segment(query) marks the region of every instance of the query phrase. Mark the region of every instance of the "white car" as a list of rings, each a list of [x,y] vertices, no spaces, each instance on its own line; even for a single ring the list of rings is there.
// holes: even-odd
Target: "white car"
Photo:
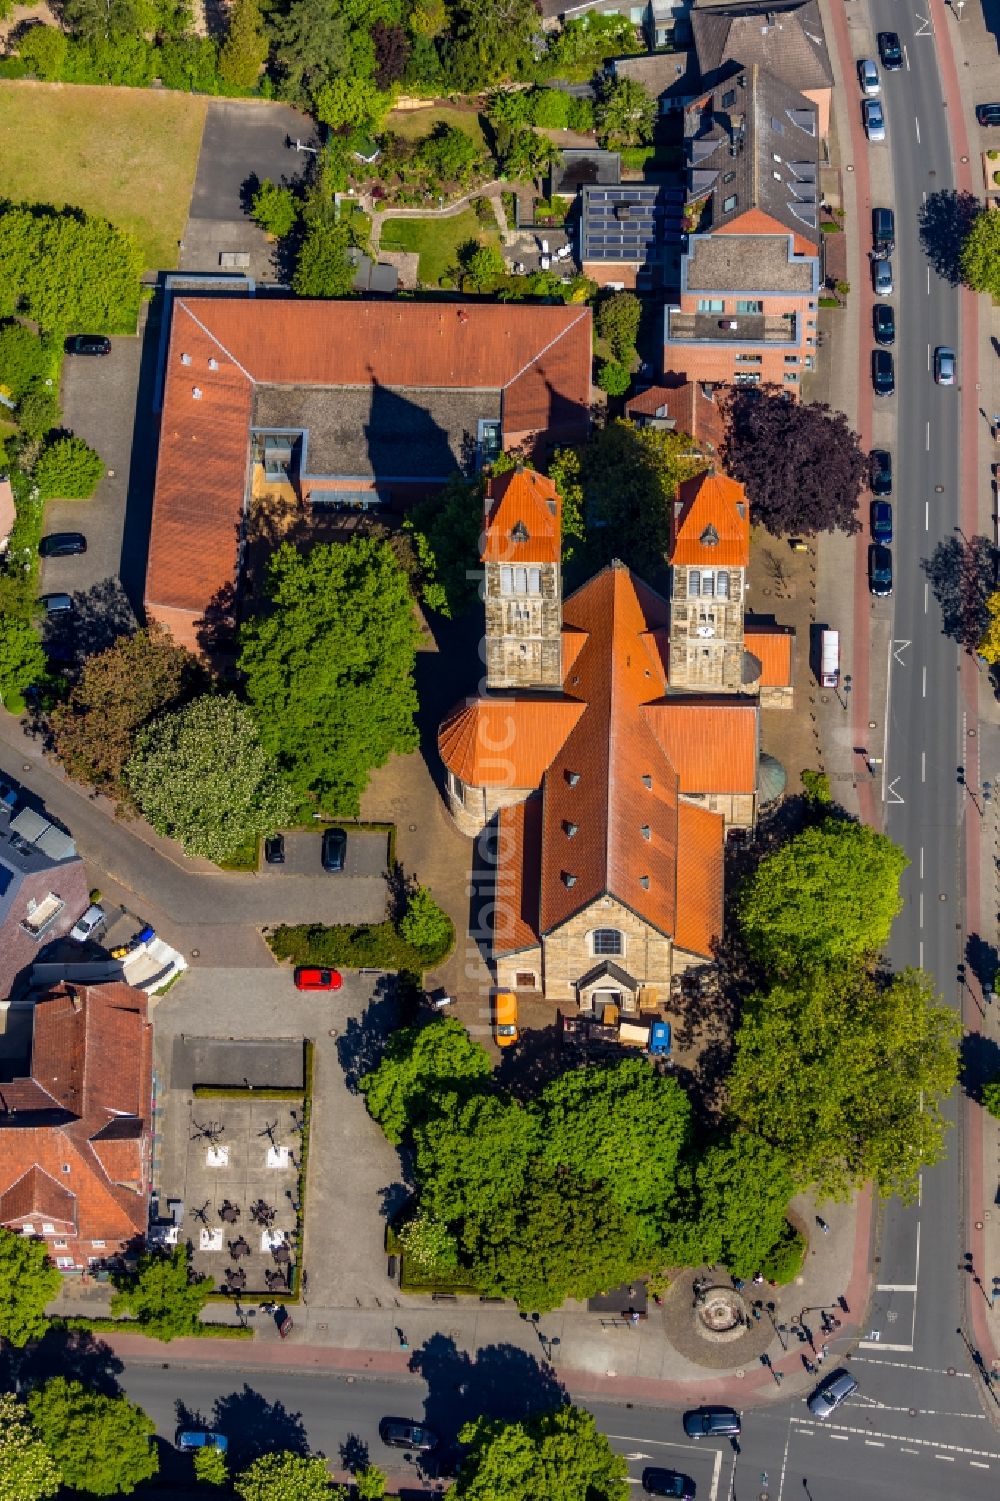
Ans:
[[[91,904],[84,913],[70,932],[70,938],[80,942],[86,942],[92,935],[106,920],[105,910],[100,905]]]
[[[863,123],[868,140],[872,142],[884,142],[886,138],[885,120],[881,101],[877,99],[865,99],[862,104]]]
[[[860,59],[857,66],[859,81],[862,92],[866,97],[874,97],[880,93],[881,85],[877,65],[873,59]]]

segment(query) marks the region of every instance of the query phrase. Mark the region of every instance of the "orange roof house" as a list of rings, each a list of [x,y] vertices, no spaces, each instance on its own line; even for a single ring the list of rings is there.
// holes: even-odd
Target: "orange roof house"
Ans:
[[[718,453],[725,438],[725,422],[714,387],[695,381],[684,381],[675,386],[655,385],[626,401],[626,417],[638,425],[685,433],[692,439],[695,452],[713,456]]]
[[[53,1260],[64,1270],[79,1269],[113,1256],[146,1231],[148,1214],[152,1079],[152,1032],[145,995],[120,982],[86,986],[66,984],[36,999],[30,1075],[0,1084],[0,1224],[13,1231],[44,1238]]]
[[[285,489],[306,505],[403,507],[440,487],[456,470],[473,468],[504,447],[546,456],[556,447],[585,439],[590,421],[591,314],[588,308],[444,303],[274,300],[177,296],[172,305],[145,596],[146,610],[189,646],[196,646],[205,611],[227,598],[237,580],[248,511],[253,494]]]

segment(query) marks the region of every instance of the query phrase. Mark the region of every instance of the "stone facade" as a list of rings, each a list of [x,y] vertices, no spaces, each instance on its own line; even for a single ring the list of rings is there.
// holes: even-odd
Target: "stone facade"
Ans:
[[[704,576],[706,569],[674,566],[671,571],[670,683],[675,688],[741,692],[744,655],[744,569],[732,566],[714,570],[712,596],[692,590],[691,575]],[[719,576],[724,576],[727,594],[719,595]]]
[[[579,1003],[578,982],[585,981],[583,1000],[593,1002],[596,994],[609,1001],[620,995],[619,1003],[623,1011],[638,1011],[638,986],[654,986],[666,997],[669,991],[672,969],[672,942],[613,897],[603,896],[542,938],[544,994],[549,1001]],[[597,929],[616,931],[622,935],[622,952],[618,954],[594,954],[593,935]],[[635,991],[617,983],[611,976],[588,980],[591,973],[607,963],[614,965],[635,983]]]
[[[548,563],[514,569],[495,562],[485,565],[485,608],[487,685],[491,689],[514,688],[560,690],[562,683],[561,635],[562,623],[560,570],[558,564]],[[522,575],[527,587],[524,592],[514,592],[508,587],[515,573]],[[538,593],[531,588],[537,581]]]
[[[535,789],[510,787],[506,788],[472,786],[464,782],[452,772],[447,771],[447,794],[449,810],[461,832],[474,839],[496,815],[501,808],[512,806],[525,801]]]

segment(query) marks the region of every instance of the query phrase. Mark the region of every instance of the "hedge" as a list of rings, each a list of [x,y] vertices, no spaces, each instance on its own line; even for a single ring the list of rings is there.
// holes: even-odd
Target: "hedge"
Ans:
[[[297,965],[317,965],[322,967],[369,968],[420,973],[438,963],[451,946],[439,953],[419,950],[404,940],[390,920],[377,924],[356,926],[282,925],[267,934],[266,939],[276,959],[290,961]]]
[[[411,1266],[402,1243],[392,1226],[386,1229],[385,1244],[387,1254],[397,1256],[400,1264],[400,1290],[405,1293],[422,1294],[440,1294],[481,1298],[481,1289],[475,1286],[439,1279],[415,1266]]]
[[[69,1330],[137,1334],[145,1338],[154,1338],[145,1334],[137,1321],[130,1319],[116,1319],[108,1317],[59,1317],[49,1321],[53,1327]],[[229,1325],[203,1322],[190,1331],[190,1337],[234,1339],[253,1338],[253,1330],[242,1325]]]
[[[251,1088],[243,1086],[216,1086],[195,1084],[192,1089],[193,1096],[197,1098],[216,1099],[248,1099],[301,1101],[304,1097],[304,1091],[300,1089],[269,1087]]]

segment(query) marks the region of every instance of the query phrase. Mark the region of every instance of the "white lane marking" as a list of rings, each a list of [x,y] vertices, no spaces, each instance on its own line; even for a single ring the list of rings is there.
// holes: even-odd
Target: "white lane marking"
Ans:
[[[910,69],[910,64],[908,55],[908,51],[906,46],[904,43],[903,48],[903,53],[905,64],[907,71],[911,70]]]
[[[920,879],[922,880],[924,876],[924,848],[920,847],[920,854],[919,867]]]
[[[925,439],[925,450],[930,452],[930,425],[929,420],[926,422]]]
[[[841,1441],[849,1441],[849,1435],[843,1434],[829,1433],[829,1437]]]
[[[912,1353],[914,1346],[910,1344],[898,1344],[877,1340],[861,1340],[857,1347],[861,1349],[881,1349],[901,1353]],[[922,958],[919,964],[922,968]],[[921,941],[921,952],[923,946]]]
[[[721,1474],[722,1456],[722,1450],[716,1450],[712,1479],[709,1497],[709,1501],[717,1501],[719,1482]]]
[[[926,664],[922,669],[922,695],[925,699],[927,695],[927,673]]]
[[[931,366],[931,347],[928,343],[927,348],[927,368],[929,373]]]
[[[880,1402],[874,1399],[866,1398],[860,1402],[849,1402],[844,1405],[850,1408],[856,1408],[889,1412],[910,1413],[914,1411],[910,1406],[899,1406]],[[951,1418],[956,1418],[986,1421],[986,1416],[982,1411],[974,1412],[963,1411],[951,1412],[946,1412],[934,1409],[916,1409],[917,1415]]]
[[[924,924],[924,895],[922,891],[919,894],[919,926],[922,931]],[[915,1287],[906,1289],[908,1291],[917,1291]]]
[[[923,951],[924,947],[922,939],[919,943],[918,967],[922,969],[924,964],[923,955]]]
[[[940,1460],[944,1460],[950,1462],[955,1462],[955,1456],[939,1453],[935,1453],[934,1457]]]
[[[925,501],[925,532],[929,532],[929,501]]]
[[[783,1491],[788,1461],[788,1456],[791,1437],[791,1431],[790,1426],[786,1438],[786,1442],[783,1455],[779,1482],[778,1501],[782,1501]]]
[[[877,1440],[867,1439],[865,1441],[866,1446],[877,1447],[885,1447],[885,1442]]]
[[[911,1284],[877,1284],[876,1291],[896,1292],[915,1293],[917,1290],[917,1283]]]
[[[919,1451],[905,1447],[901,1447],[901,1452],[913,1455],[917,1455]]]
[[[927,295],[929,296],[931,291],[930,282],[930,269],[928,265],[926,272]]]
[[[924,613],[928,613],[929,601],[929,585],[927,581],[925,581],[924,590]]]
[[[988,1470],[991,1467],[987,1464],[979,1461],[971,1460],[969,1462],[970,1466]]]
[[[935,1440],[926,1440],[907,1435],[892,1434],[884,1432],[869,1433],[864,1429],[844,1424],[838,1424],[835,1429],[827,1429],[832,1438],[837,1430],[850,1435],[861,1436],[867,1440],[874,1439],[897,1443],[903,1440],[922,1449],[941,1450],[953,1453],[974,1456],[981,1459],[994,1460],[1000,1459],[1000,1453],[995,1451],[981,1450],[962,1445],[941,1443]],[[793,1424],[804,1426],[814,1426],[814,1420],[805,1419],[792,1415],[789,1420]]]
[[[920,144],[920,130],[919,121],[918,117],[915,117],[915,124],[917,143]]]

